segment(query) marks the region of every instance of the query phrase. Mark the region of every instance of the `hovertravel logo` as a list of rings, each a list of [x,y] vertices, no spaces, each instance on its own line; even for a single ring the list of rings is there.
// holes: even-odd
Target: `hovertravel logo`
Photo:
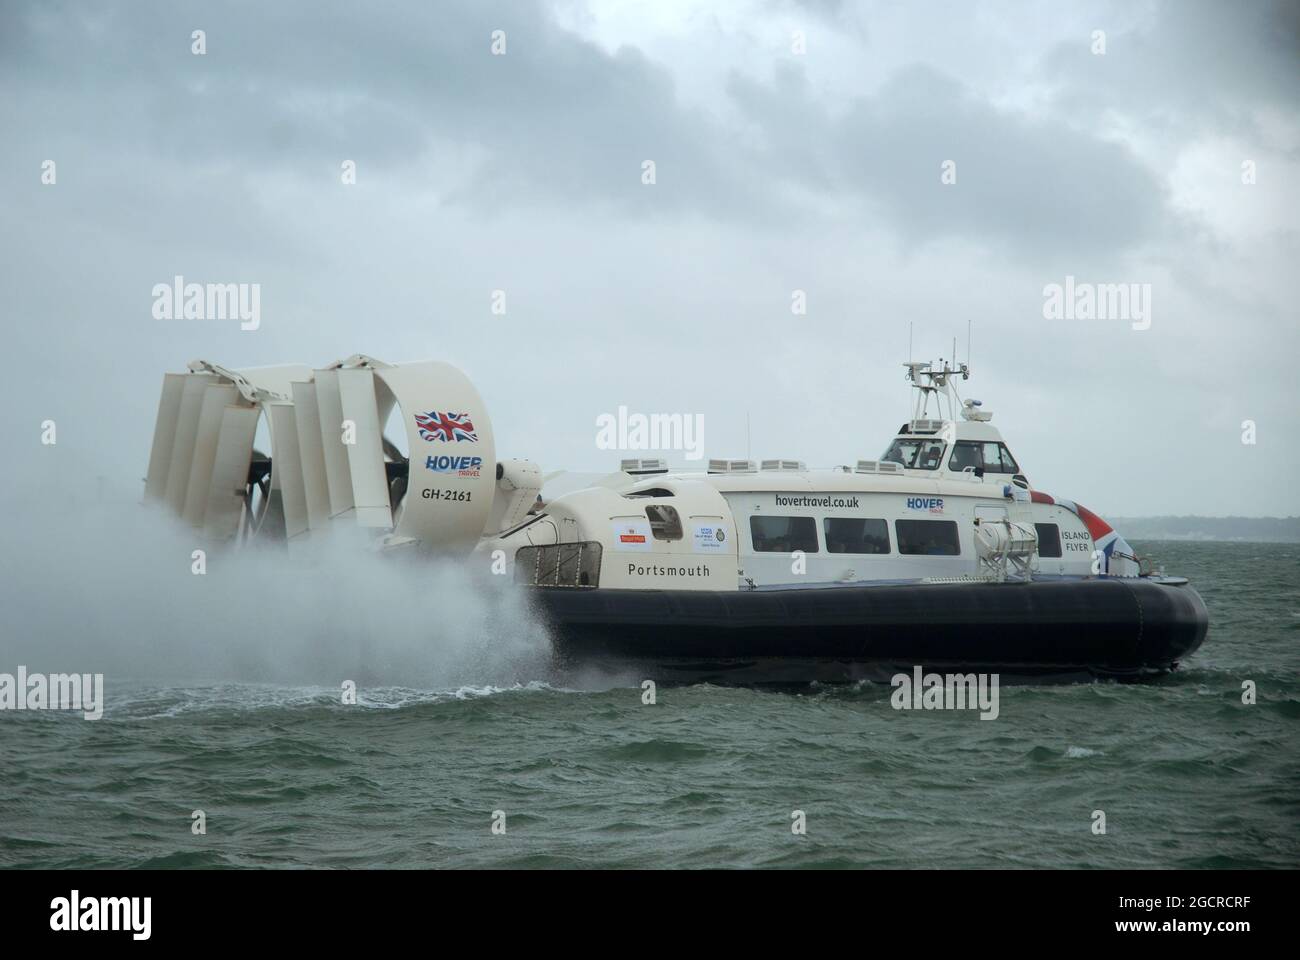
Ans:
[[[99,720],[102,716],[104,704],[103,693],[103,674],[54,674],[28,673],[27,668],[21,664],[15,674],[0,673],[0,710],[81,710],[86,720]]]
[[[906,502],[908,509],[915,510],[926,510],[931,513],[940,514],[944,512],[944,501],[942,498],[930,497],[909,497]]]
[[[101,931],[129,931],[136,941],[151,939],[151,897],[82,897],[77,889],[72,889],[70,897],[58,897],[51,900],[50,930],[58,932]]]
[[[440,456],[426,456],[425,468],[433,472],[452,474],[463,477],[479,477],[482,463],[482,457],[438,455]]]
[[[892,707],[897,710],[980,710],[980,720],[993,720],[999,716],[999,674],[924,674],[920,665],[914,667],[912,674],[900,673],[892,676],[891,685],[895,689],[890,698]]]

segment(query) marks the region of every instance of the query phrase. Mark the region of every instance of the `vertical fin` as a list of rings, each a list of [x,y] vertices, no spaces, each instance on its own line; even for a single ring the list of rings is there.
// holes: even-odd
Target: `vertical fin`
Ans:
[[[174,443],[186,374],[165,374],[161,392],[147,474],[144,498],[146,502],[157,502],[165,497],[172,450]]]
[[[217,445],[225,408],[237,402],[238,392],[232,384],[221,382],[213,382],[208,384],[200,402],[200,411],[195,431],[195,441],[188,481],[181,514],[184,521],[195,528],[202,528],[210,489]]]
[[[217,540],[229,540],[237,534],[244,506],[244,498],[254,439],[260,414],[258,407],[227,406],[224,410],[216,449],[208,502],[205,512],[205,536]]]
[[[357,524],[366,527],[392,528],[392,519],[382,441],[382,427],[379,421],[373,370],[363,367],[341,368],[337,373],[343,418],[355,424],[355,443],[343,446],[347,455]]]
[[[297,427],[293,405],[288,402],[275,402],[268,405],[272,442],[272,471],[280,489],[284,514],[286,539],[290,540],[310,529]]]
[[[201,405],[204,392],[213,379],[209,374],[192,374],[185,377],[167,475],[165,498],[172,510],[178,515],[182,513],[191,469]]]
[[[311,528],[319,530],[325,527],[330,517],[330,506],[326,468],[322,444],[322,435],[315,383],[294,382],[292,386],[293,406],[295,416],[308,522]]]
[[[320,424],[320,433],[328,486],[331,517],[337,517],[351,510],[354,505],[347,447],[342,443],[342,426],[343,416],[340,392],[338,369],[317,370],[315,374],[316,395]]]

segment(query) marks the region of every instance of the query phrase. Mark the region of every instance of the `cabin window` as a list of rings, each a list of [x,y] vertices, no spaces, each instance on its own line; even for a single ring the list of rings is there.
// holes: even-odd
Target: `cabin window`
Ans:
[[[670,541],[683,539],[682,526],[677,510],[673,507],[668,505],[651,505],[646,507],[646,513],[649,520],[653,537],[658,540]]]
[[[899,438],[894,441],[880,460],[901,463],[905,468],[930,470],[937,469],[942,461],[946,445],[943,441],[936,440]]]
[[[869,554],[888,554],[890,550],[888,526],[884,519],[845,518],[824,518],[823,523],[826,544],[828,553]]]
[[[756,516],[750,518],[751,538],[755,552],[791,553],[797,550],[806,553],[815,553],[819,551],[815,519],[811,517]]]
[[[953,452],[949,463],[949,471],[961,472],[968,468],[982,468],[986,473],[1001,474],[1015,474],[1020,472],[1017,464],[1004,443],[994,442],[959,441],[954,444]]]
[[[980,455],[978,445],[970,442],[956,442],[949,464],[949,470],[956,472],[962,472],[968,468],[978,468],[982,466],[982,459]]]
[[[895,521],[896,537],[900,554],[909,555],[954,556],[960,554],[958,527],[956,521],[902,519]]]
[[[1038,541],[1038,555],[1043,558],[1058,558],[1062,556],[1059,528],[1057,524],[1049,523],[1034,523]]]
[[[983,455],[986,472],[994,473],[1015,474],[1021,471],[1005,444],[988,442],[983,445]]]

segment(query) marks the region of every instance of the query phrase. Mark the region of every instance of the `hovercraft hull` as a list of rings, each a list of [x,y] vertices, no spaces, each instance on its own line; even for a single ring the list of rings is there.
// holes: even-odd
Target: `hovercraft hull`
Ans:
[[[884,678],[918,664],[928,670],[974,669],[1018,677],[1065,680],[1092,677],[1137,678],[1169,671],[1204,642],[1209,619],[1202,598],[1182,579],[1103,577],[1018,583],[959,582],[820,585],[735,591],[696,591],[533,588],[534,601],[548,623],[562,666],[599,662],[655,667],[658,676],[724,682],[836,682]]]

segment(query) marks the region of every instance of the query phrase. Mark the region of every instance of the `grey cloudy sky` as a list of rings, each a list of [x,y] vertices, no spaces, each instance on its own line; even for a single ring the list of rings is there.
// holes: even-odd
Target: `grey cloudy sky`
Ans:
[[[200,356],[232,367],[296,361],[318,365],[358,351],[391,360],[442,358],[463,368],[486,398],[502,455],[532,458],[548,469],[607,470],[618,456],[595,448],[595,417],[618,409],[703,414],[707,455],[744,456],[748,413],[754,456],[793,456],[822,467],[877,455],[908,410],[902,367],[912,322],[918,358],[937,358],[974,323],[972,395],[985,400],[1035,486],[1110,514],[1298,514],[1300,411],[1292,382],[1300,344],[1295,293],[1300,127],[1300,6],[1293,3],[823,3],[764,0],[729,3],[165,3],[0,4],[0,278],[8,359],[1,430],[10,482],[83,470],[134,490],[145,468],[161,376]],[[245,333],[236,322],[153,319],[151,288],[179,274],[195,282],[259,282],[262,327]],[[1044,320],[1043,288],[1070,275],[1083,282],[1151,284],[1151,329],[1120,320]],[[38,443],[44,419],[59,422],[57,451]],[[491,31],[506,31],[507,55],[490,54]],[[808,315],[791,315],[794,289],[807,291]],[[490,313],[492,290],[506,290],[507,315]],[[356,161],[357,184],[340,183],[342,161]],[[206,31],[207,54],[191,54],[193,30]],[[1257,421],[1257,444],[1240,442],[1245,419]],[[43,161],[57,162],[57,184],[41,184]],[[957,184],[940,183],[943,161],[956,162]],[[640,182],[645,159],[656,161],[657,184]],[[1092,53],[1093,30],[1106,31],[1105,55]],[[1242,162],[1255,164],[1256,183],[1242,183]],[[795,30],[806,36],[806,54],[791,52]]]

